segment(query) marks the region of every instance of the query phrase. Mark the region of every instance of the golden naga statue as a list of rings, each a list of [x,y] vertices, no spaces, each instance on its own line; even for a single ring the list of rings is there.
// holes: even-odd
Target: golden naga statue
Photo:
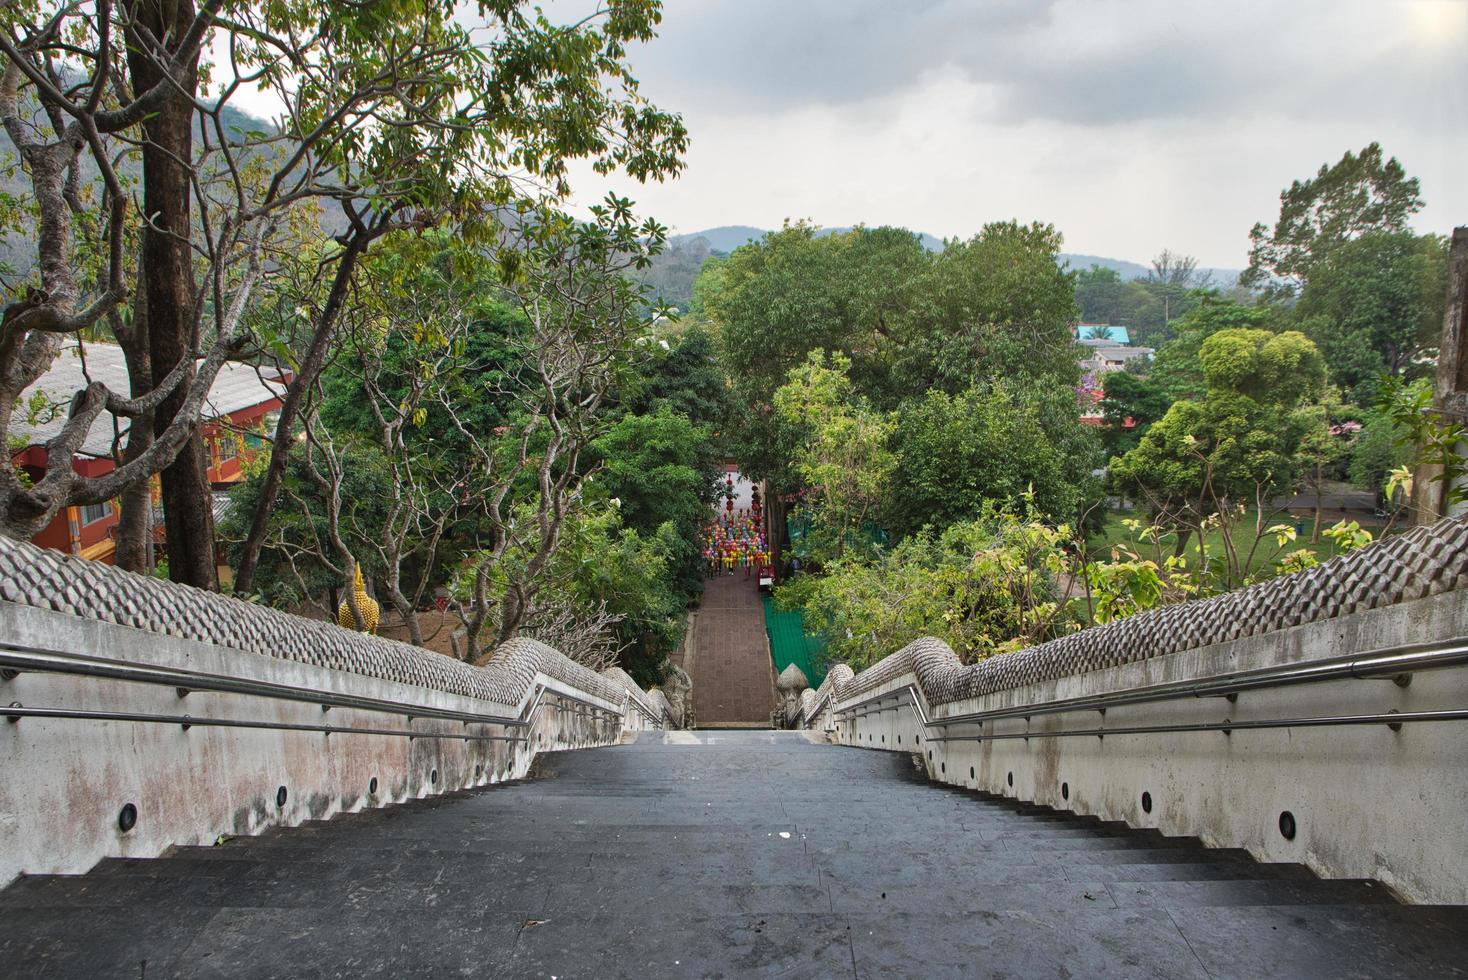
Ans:
[[[366,593],[360,564],[356,564],[353,593],[364,624],[363,631],[375,635],[378,628],[380,605]],[[349,602],[344,600],[340,603],[338,613],[338,624],[345,629],[357,629],[357,622]]]

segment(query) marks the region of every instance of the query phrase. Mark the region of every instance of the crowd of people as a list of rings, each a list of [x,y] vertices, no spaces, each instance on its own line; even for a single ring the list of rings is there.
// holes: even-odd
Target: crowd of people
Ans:
[[[723,574],[734,575],[742,567],[746,578],[756,575],[762,578],[767,577],[771,556],[766,536],[763,511],[757,486],[754,490],[750,508],[736,508],[732,477],[727,482],[723,513],[717,513],[705,529],[704,554],[709,577]]]

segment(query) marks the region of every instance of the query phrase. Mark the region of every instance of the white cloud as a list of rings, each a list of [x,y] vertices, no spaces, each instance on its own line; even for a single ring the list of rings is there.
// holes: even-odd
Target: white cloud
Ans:
[[[1054,222],[1066,236],[1068,250],[1144,260],[1164,247],[1195,253],[1206,265],[1244,265],[1247,230],[1257,220],[1273,220],[1281,188],[1375,139],[1421,180],[1428,204],[1417,227],[1440,232],[1468,220],[1468,184],[1460,176],[1468,145],[1468,6],[1463,0],[1299,0],[1288,5],[1251,0],[1231,4],[1086,0],[1002,4],[831,2],[776,5],[772,0],[669,0],[662,37],[632,54],[647,94],[662,107],[683,112],[694,140],[687,174],[671,185],[617,187],[682,232],[722,224],[777,226],[784,217],[810,217],[826,225],[895,223],[941,235],[970,235],[987,221],[1013,217]]]

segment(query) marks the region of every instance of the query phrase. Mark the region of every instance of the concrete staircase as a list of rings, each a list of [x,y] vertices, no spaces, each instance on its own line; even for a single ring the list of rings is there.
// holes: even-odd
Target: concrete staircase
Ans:
[[[108,859],[86,875],[25,877],[0,893],[0,972],[9,977],[703,977],[765,976],[862,977],[1450,977],[1468,974],[1468,909],[1400,905],[1380,883],[1318,879],[1302,866],[1258,864],[1246,854],[995,797],[928,785],[905,755],[815,744],[796,732],[646,733],[631,745],[542,756],[530,779],[363,812],[210,847],[178,847],[158,859]]]

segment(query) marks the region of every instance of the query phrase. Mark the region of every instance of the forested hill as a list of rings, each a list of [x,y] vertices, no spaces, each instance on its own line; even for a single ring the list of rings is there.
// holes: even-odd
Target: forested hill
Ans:
[[[0,128],[0,198],[22,202],[34,200],[30,178],[21,168],[12,142],[4,130]],[[24,228],[17,234],[0,233],[0,268],[19,278],[27,275],[35,262],[35,241]],[[275,125],[227,104],[222,113],[223,122],[227,132],[275,132]],[[118,167],[121,177],[136,178],[141,167],[134,154],[120,156]],[[84,152],[81,157],[83,163],[81,179],[84,186],[97,180],[97,171]],[[211,131],[208,142],[215,143],[215,137]]]

